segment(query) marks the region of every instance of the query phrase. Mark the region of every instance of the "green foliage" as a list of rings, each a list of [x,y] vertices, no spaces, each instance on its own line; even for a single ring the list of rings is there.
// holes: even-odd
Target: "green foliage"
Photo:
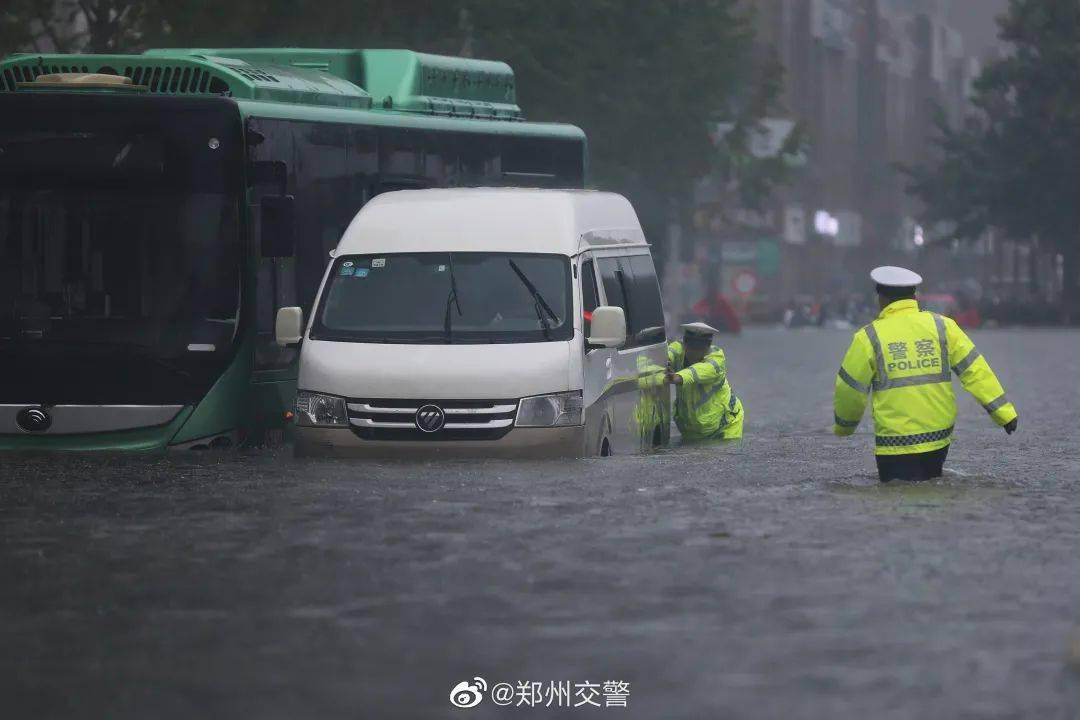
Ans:
[[[1009,54],[988,66],[976,83],[974,101],[978,112],[956,130],[939,121],[941,161],[933,167],[910,171],[912,191],[926,204],[928,221],[955,221],[959,237],[973,237],[988,227],[997,227],[1018,238],[1034,237],[1073,255],[1080,235],[1080,203],[1076,202],[1076,188],[1080,186],[1080,59],[1080,0],[1012,0],[1007,13],[999,21],[1001,38],[1012,46]]]
[[[520,101],[531,118],[574,121],[589,135],[594,183],[629,195],[647,223],[655,227],[666,219],[670,203],[686,199],[693,180],[707,173],[718,155],[708,138],[708,122],[719,112],[729,116],[751,106],[748,80],[753,74],[751,27],[733,0],[593,0],[548,0],[542,4],[527,0],[494,3],[476,0],[469,11],[475,24],[476,51],[510,62],[519,78]],[[767,102],[775,96],[775,88],[769,88]]]
[[[52,29],[53,11],[52,3],[45,0],[8,0],[0,9],[0,56],[19,48],[33,48],[39,37],[46,35],[48,31]]]
[[[145,0],[7,0],[7,5],[0,13],[0,56],[16,49],[69,52],[79,51],[94,52],[112,52],[125,49],[138,43],[142,26],[154,21],[154,4]]]
[[[403,47],[432,52],[496,58],[510,63],[518,77],[519,101],[530,119],[569,122],[580,125],[589,137],[593,183],[629,195],[646,222],[656,227],[666,221],[671,203],[686,200],[693,180],[707,173],[719,155],[708,139],[708,122],[717,116],[736,121],[738,130],[727,139],[727,157],[739,157],[747,129],[768,111],[779,89],[780,76],[777,63],[754,58],[751,26],[738,0],[323,0],[70,0],[72,8],[90,18],[85,36],[66,41],[64,49],[82,42],[89,50],[140,50],[146,47],[191,46],[242,46]],[[46,17],[55,3],[38,0],[7,0],[15,3],[0,26],[0,41],[8,47],[31,44],[15,30],[30,27],[30,19]],[[779,167],[748,161],[743,194],[760,199],[780,177]],[[55,16],[51,27],[65,25]]]
[[[724,121],[725,133],[713,140],[716,147],[716,158],[712,165],[712,172],[719,181],[737,189],[741,207],[761,210],[775,187],[784,181],[804,149],[804,133],[801,126],[796,125],[783,142],[775,155],[761,157],[753,151],[754,138],[768,132],[760,123],[769,113],[782,88],[783,68],[775,57],[771,55],[755,63],[756,72],[740,75],[740,84],[727,102],[727,112],[716,113],[716,119]]]

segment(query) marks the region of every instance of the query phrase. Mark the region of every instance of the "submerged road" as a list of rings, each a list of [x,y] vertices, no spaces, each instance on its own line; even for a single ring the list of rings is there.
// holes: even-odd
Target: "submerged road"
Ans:
[[[961,417],[946,479],[930,484],[878,486],[866,422],[854,440],[830,435],[832,382],[850,333],[761,329],[725,341],[732,381],[747,408],[746,440],[736,445],[671,449],[652,456],[557,462],[376,463],[294,460],[289,453],[0,459],[0,716],[147,718],[484,718],[523,717],[745,718],[1080,717],[1080,437],[1080,332],[984,331],[972,334],[1021,410],[1020,433],[1008,438],[970,397],[961,396]],[[479,675],[489,682],[629,682],[628,708],[496,707],[489,696],[471,710],[451,707],[449,688]]]

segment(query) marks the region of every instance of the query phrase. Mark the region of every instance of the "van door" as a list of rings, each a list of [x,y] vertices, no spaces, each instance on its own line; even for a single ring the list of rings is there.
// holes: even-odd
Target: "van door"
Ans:
[[[646,451],[669,443],[672,387],[646,381],[664,372],[667,364],[667,348],[664,313],[654,264],[648,251],[630,255],[614,251],[582,264],[582,312],[590,310],[586,275],[591,272],[594,262],[600,277],[601,304],[622,307],[627,319],[627,342],[621,349],[586,349],[585,370],[585,387],[586,419],[594,418],[598,444],[607,438],[612,452],[631,453]],[[588,322],[584,325],[588,336]]]
[[[627,298],[630,306],[628,334],[628,344],[633,350],[638,379],[643,380],[665,370],[667,363],[667,348],[665,320],[658,280],[651,254],[643,253],[622,258],[622,263],[629,266],[629,275],[624,271],[624,278],[629,278]],[[644,451],[667,444],[670,438],[671,405],[672,387],[665,385],[658,385],[648,382],[639,382],[640,392],[633,414],[632,430],[638,433],[637,439]]]
[[[634,414],[639,400],[637,350],[632,336],[634,324],[632,315],[633,309],[627,300],[632,279],[627,257],[618,255],[607,255],[596,259],[601,281],[601,289],[603,293],[603,304],[623,308],[627,320],[628,336],[626,344],[621,348],[604,350],[604,371],[606,380],[603,395],[607,407],[611,452],[623,454],[640,452],[641,447],[640,434],[637,429]]]
[[[612,430],[615,416],[611,406],[608,387],[614,376],[613,368],[616,350],[612,348],[589,348],[587,340],[591,333],[591,313],[601,304],[594,258],[586,256],[580,260],[579,276],[583,334],[584,338],[582,346],[585,354],[583,362],[583,395],[586,432],[585,454],[609,454],[613,444]]]

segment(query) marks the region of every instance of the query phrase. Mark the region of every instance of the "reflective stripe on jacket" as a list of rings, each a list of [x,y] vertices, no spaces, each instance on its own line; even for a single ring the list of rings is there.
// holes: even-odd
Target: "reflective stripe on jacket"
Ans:
[[[1018,416],[1017,412],[985,359],[979,353],[970,339],[951,318],[920,310],[916,301],[909,299],[890,303],[873,322],[857,331],[844,358],[835,383],[834,406],[834,432],[839,435],[851,435],[862,418],[868,395],[872,390],[876,454],[893,455],[929,452],[949,445],[957,413],[951,378],[954,372],[959,376],[963,387],[979,401],[997,424],[1003,426]]]
[[[682,384],[676,386],[675,422],[683,436],[688,439],[702,439],[714,436],[732,422],[742,411],[741,404],[733,392],[727,379],[726,360],[723,350],[713,346],[703,360],[684,368],[684,349],[681,342],[671,342],[668,349],[669,364],[682,378]]]

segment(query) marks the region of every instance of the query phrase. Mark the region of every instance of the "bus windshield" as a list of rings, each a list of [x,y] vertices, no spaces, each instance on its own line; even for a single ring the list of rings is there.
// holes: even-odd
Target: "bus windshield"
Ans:
[[[553,255],[464,252],[368,255],[348,255],[334,260],[313,329],[313,339],[366,342],[442,344],[471,343],[513,343],[567,340],[573,336],[571,283],[568,257]]]
[[[240,239],[237,192],[230,190],[215,163],[203,163],[197,176],[185,155],[191,150],[180,131],[164,123],[153,131],[154,118],[142,117],[139,128],[126,129],[123,117],[80,127],[49,127],[47,118],[39,117],[37,126],[0,120],[0,403],[170,404],[192,402],[205,392],[227,364],[238,329],[240,289]]]

